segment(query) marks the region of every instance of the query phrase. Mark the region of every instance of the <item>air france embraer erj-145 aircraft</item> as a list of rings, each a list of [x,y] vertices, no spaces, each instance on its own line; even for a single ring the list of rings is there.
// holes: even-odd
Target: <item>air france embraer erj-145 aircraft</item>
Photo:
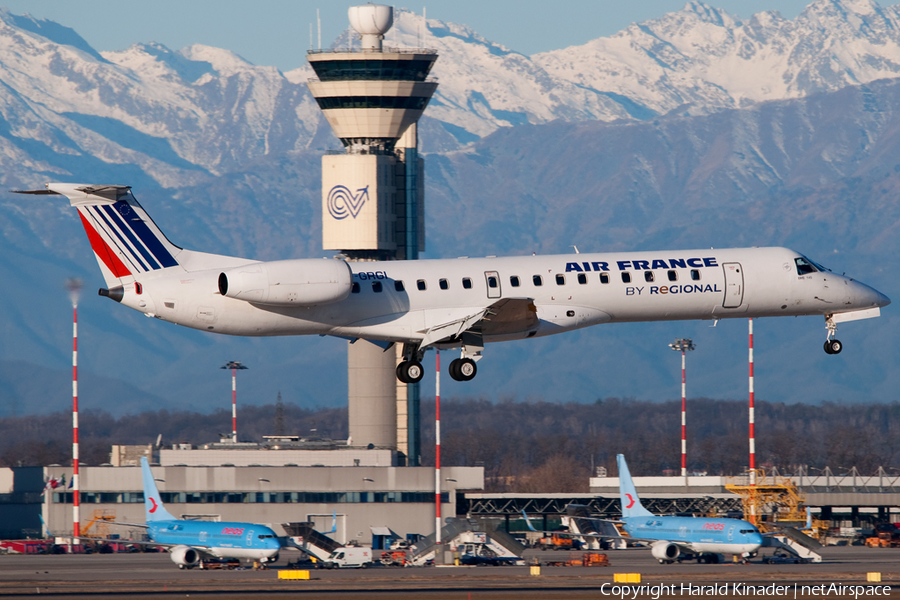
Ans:
[[[198,521],[177,519],[166,510],[146,458],[141,457],[147,533],[154,545],[168,546],[171,560],[181,569],[194,567],[204,557],[253,559],[264,563],[277,561],[281,543],[275,532],[268,527],[254,523]]]
[[[403,344],[403,359],[396,371],[401,382],[418,382],[424,374],[421,362],[426,347],[461,348],[460,357],[450,362],[450,375],[457,380],[472,380],[485,343],[543,336],[603,323],[811,315],[824,316],[827,330],[825,351],[835,355],[843,347],[834,335],[839,322],[878,316],[890,299],[869,286],[825,269],[797,252],[783,248],[719,249],[465,259],[365,262],[324,259],[298,259],[264,262],[185,250],[169,242],[137,201],[129,187],[51,183],[43,190],[22,193],[65,195],[77,209],[107,285],[99,293],[155,318],[206,331],[243,336],[316,335],[367,340],[386,348],[396,343]]]
[[[751,523],[739,519],[664,516],[656,516],[642,506],[624,457],[620,453],[617,457],[619,476],[623,528],[633,539],[650,542],[651,553],[661,564],[674,562],[683,558],[696,558],[700,562],[716,562],[719,554],[740,555],[745,559],[755,554],[763,544],[763,539],[758,529]]]

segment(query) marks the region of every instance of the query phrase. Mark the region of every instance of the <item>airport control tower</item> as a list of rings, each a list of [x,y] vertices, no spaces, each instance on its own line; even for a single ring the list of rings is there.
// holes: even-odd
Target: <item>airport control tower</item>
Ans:
[[[361,36],[361,48],[310,51],[308,57],[317,77],[308,83],[311,92],[346,151],[322,157],[323,249],[340,251],[350,261],[416,259],[424,246],[424,164],[417,151],[417,123],[438,85],[427,77],[438,55],[434,50],[383,48],[384,35],[393,25],[393,9],[389,6],[369,4],[348,9],[351,27]],[[372,343],[361,341],[348,345],[349,431],[353,446],[394,447],[407,458],[407,465],[419,464],[418,384],[401,384],[396,377],[400,348],[385,351]]]

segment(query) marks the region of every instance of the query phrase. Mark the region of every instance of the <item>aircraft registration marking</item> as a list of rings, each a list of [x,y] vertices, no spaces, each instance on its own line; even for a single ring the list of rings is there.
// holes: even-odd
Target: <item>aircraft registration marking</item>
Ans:
[[[359,272],[354,275],[361,280],[378,279],[387,279],[386,271],[374,271],[372,272]]]

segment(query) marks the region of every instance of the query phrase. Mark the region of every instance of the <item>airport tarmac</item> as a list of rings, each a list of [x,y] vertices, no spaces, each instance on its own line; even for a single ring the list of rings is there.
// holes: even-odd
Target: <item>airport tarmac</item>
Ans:
[[[204,598],[269,598],[324,597],[332,599],[389,598],[415,598],[472,600],[550,598],[618,598],[623,590],[613,583],[614,573],[641,573],[644,586],[658,586],[635,590],[629,587],[625,598],[666,598],[703,596],[738,597],[746,595],[797,598],[857,597],[868,589],[869,597],[900,597],[900,549],[881,549],[858,547],[831,547],[823,549],[823,564],[764,564],[758,559],[746,565],[728,563],[716,565],[690,563],[659,565],[644,548],[608,552],[610,567],[542,567],[540,576],[531,576],[529,567],[470,567],[374,568],[354,570],[311,570],[309,581],[278,580],[277,571],[295,556],[286,551],[277,565],[270,570],[179,570],[165,554],[65,555],[0,555],[0,598],[44,597],[55,598],[149,598],[198,596]],[[568,551],[526,551],[526,558],[555,559],[568,558]],[[881,572],[883,588],[866,582],[868,572]],[[810,585],[866,587],[811,589]],[[783,588],[757,588],[774,584]]]

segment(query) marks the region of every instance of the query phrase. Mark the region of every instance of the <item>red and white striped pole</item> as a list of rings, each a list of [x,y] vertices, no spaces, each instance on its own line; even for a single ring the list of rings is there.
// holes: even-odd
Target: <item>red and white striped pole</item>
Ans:
[[[232,367],[232,442],[235,443],[237,442],[236,424],[236,369]]]
[[[755,454],[755,429],[754,388],[754,367],[753,344],[753,318],[748,319],[749,327],[749,480],[750,486],[756,486]],[[750,523],[756,524],[755,504],[751,502],[751,508]]]
[[[73,500],[73,544],[78,544],[80,536],[80,496],[79,463],[78,414],[77,356],[77,341],[78,337],[77,318],[77,308],[81,281],[77,279],[69,279],[66,283],[73,306],[73,352],[72,357],[73,377],[72,384],[73,406],[73,471],[72,478]]]
[[[436,447],[435,462],[435,544],[441,544],[441,486],[440,461],[440,367],[439,350],[436,349],[436,399],[435,432]]]
[[[682,401],[681,408],[681,475],[686,486],[688,482],[687,478],[686,459],[686,358],[685,360],[686,352],[696,349],[691,339],[677,339],[672,343],[668,345],[671,349],[681,352],[681,397]]]
[[[686,380],[685,357],[686,353],[683,348],[681,353],[682,365],[682,380],[681,389],[682,393],[681,416],[681,475],[687,482],[686,457]]]
[[[230,369],[232,372],[232,442],[237,444],[236,419],[236,370],[244,370],[249,369],[238,361],[230,361],[220,369]]]

